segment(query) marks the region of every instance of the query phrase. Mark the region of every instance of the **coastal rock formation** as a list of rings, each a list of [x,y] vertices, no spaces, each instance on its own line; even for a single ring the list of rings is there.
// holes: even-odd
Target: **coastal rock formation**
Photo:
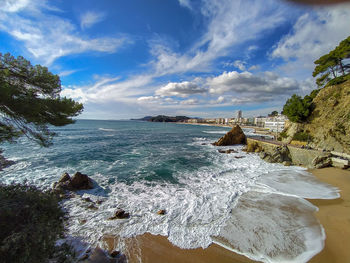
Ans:
[[[237,151],[233,149],[223,150],[219,149],[218,152],[220,153],[224,153],[228,154],[233,153],[237,153]]]
[[[322,88],[313,100],[314,105],[315,107],[307,123],[302,124],[294,123],[289,123],[286,127],[284,132],[286,136],[283,140],[283,142],[289,143],[293,138],[296,133],[303,132],[308,133],[310,136],[309,146],[316,149],[323,149],[327,151],[333,151],[343,153],[350,154],[350,80],[349,80],[341,84]]]
[[[121,219],[125,219],[130,217],[130,214],[126,212],[122,209],[117,209],[115,212],[114,216],[113,216],[109,218],[108,219],[108,220]]]
[[[271,163],[281,163],[286,162],[286,164],[291,163],[291,159],[290,155],[289,150],[286,146],[278,146],[280,147],[276,147],[270,152],[261,152],[260,157],[264,160]]]
[[[79,172],[77,172],[72,176],[74,177],[70,177],[68,173],[64,173],[61,177],[59,181],[54,183],[53,186],[53,191],[58,193],[62,193],[65,191],[72,191],[83,190],[92,189],[93,187],[93,183],[91,179],[86,175]]]
[[[268,142],[258,141],[254,139],[248,138],[247,141],[247,146],[245,150],[249,152],[259,153],[259,156],[265,161],[274,163],[276,162],[281,163],[286,166],[295,165],[301,165],[308,168],[322,168],[330,166],[334,166],[332,154],[325,152],[312,149],[297,147],[290,145],[280,145]]]
[[[328,167],[332,165],[331,155],[330,154],[323,156],[319,156],[315,157],[312,161],[312,165],[316,168],[318,169]]]
[[[235,125],[231,130],[216,142],[212,145],[217,146],[226,146],[240,144],[246,144],[246,137],[239,125]]]
[[[1,149],[0,151],[0,171],[14,164],[15,162],[11,160],[7,160],[6,158],[1,155],[2,151]]]

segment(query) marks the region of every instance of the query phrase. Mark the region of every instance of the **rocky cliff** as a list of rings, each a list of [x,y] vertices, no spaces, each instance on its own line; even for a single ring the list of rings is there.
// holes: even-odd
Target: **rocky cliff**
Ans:
[[[285,130],[286,138],[283,139],[283,142],[290,142],[296,133],[306,133],[310,135],[309,141],[309,145],[314,148],[323,149],[329,151],[343,152],[349,154],[350,154],[350,80],[349,80],[341,84],[323,88],[313,100],[315,107],[306,124],[291,123],[287,125]]]

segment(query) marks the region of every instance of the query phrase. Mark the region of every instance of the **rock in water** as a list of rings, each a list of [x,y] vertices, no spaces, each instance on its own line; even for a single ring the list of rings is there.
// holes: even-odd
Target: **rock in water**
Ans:
[[[160,215],[165,215],[166,214],[166,210],[162,209],[158,211],[157,214]]]
[[[92,189],[93,187],[93,183],[91,179],[86,175],[79,172],[76,172],[73,177],[70,177],[68,173],[64,173],[61,177],[59,181],[54,183],[53,186],[53,192],[60,194],[66,193],[64,192],[67,191],[73,191],[87,189]]]
[[[109,218],[108,219],[108,220],[121,219],[126,219],[130,217],[130,214],[125,212],[123,209],[117,209],[115,212],[114,216],[113,216]]]
[[[235,125],[231,130],[216,142],[212,145],[219,146],[224,146],[240,144],[246,144],[246,137],[239,125]]]
[[[78,190],[87,189],[92,189],[93,187],[93,183],[91,179],[86,175],[79,172],[76,172],[71,179],[71,184],[73,188]]]

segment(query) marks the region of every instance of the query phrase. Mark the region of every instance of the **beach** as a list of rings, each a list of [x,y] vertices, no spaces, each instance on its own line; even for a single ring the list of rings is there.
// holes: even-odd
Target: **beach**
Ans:
[[[319,208],[319,210],[316,214],[316,216],[325,229],[326,235],[325,247],[320,253],[309,261],[313,263],[325,263],[330,262],[335,263],[339,262],[340,263],[350,262],[350,249],[349,251],[350,240],[350,171],[333,168],[323,168],[325,169],[314,170],[310,171],[320,180],[330,184],[339,188],[341,196],[340,198],[333,200],[308,200]]]
[[[309,201],[320,209],[315,215],[323,226],[326,234],[325,246],[321,252],[313,257],[309,262],[316,263],[326,263],[331,262],[338,263],[350,262],[350,252],[348,248],[350,241],[350,216],[349,212],[350,202],[350,171],[333,168],[323,168],[325,169],[309,170],[313,175],[323,182],[330,184],[339,188],[341,197],[333,200],[309,199]],[[129,262],[141,262],[146,263],[150,262],[155,263],[161,263],[165,262],[172,263],[182,262],[195,263],[199,262],[204,263],[214,262],[227,263],[232,262],[239,263],[258,262],[224,248],[216,244],[211,245],[205,249],[200,248],[194,249],[180,249],[169,242],[165,236],[153,235],[147,234],[124,240],[124,244],[127,251]],[[104,238],[107,250],[112,250],[119,241],[111,236],[105,236]]]

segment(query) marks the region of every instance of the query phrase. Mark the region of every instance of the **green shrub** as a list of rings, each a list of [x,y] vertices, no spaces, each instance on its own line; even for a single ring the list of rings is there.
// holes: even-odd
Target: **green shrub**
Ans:
[[[21,185],[17,184],[15,185],[0,185],[0,256],[1,262],[9,262],[13,263],[22,262],[47,262],[50,257],[57,253],[55,246],[55,242],[64,231],[62,218],[64,214],[59,205],[57,197],[50,193],[41,191],[33,186]]]
[[[289,98],[283,108],[283,114],[287,116],[291,122],[302,122],[306,121],[306,120],[311,113],[312,109],[312,98],[309,96],[305,96],[303,100],[300,96],[294,94],[290,99]]]
[[[278,135],[282,138],[287,138],[288,136],[286,132],[284,131],[283,131]]]
[[[306,141],[312,141],[312,137],[309,133],[305,132],[299,132],[295,134],[294,133],[293,140],[300,141],[308,142]]]
[[[327,83],[325,87],[331,86],[333,85],[337,85],[342,83],[349,79],[350,79],[350,75],[349,74],[347,75],[341,76],[334,78]]]

